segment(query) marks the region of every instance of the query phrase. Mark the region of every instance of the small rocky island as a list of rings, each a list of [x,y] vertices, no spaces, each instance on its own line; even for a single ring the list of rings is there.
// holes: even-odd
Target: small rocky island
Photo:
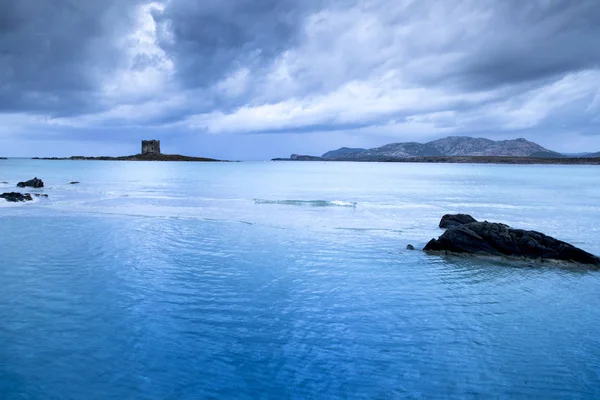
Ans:
[[[572,245],[539,232],[512,228],[502,223],[479,222],[469,215],[465,214],[447,214],[442,217],[439,227],[447,230],[437,239],[432,239],[423,250],[429,252],[505,257],[538,261],[560,261],[596,267],[600,269],[600,258]]]
[[[142,142],[141,153],[127,156],[111,157],[106,156],[94,157],[79,156],[65,157],[35,157],[32,159],[49,160],[89,160],[112,161],[178,161],[201,162],[224,162],[224,160],[213,159],[211,158],[186,156],[175,154],[163,154],[160,150],[160,140],[143,140]]]

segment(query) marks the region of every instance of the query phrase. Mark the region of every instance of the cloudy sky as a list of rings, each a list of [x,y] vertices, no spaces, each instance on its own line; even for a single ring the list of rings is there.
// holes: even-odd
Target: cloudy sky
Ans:
[[[426,141],[451,135],[483,136],[494,139],[525,137],[557,151],[600,151],[600,0],[163,0],[0,0],[0,156],[119,155],[137,153],[140,139],[161,138],[164,152],[238,159],[265,159],[294,152],[316,154],[342,146],[371,147],[398,141]]]

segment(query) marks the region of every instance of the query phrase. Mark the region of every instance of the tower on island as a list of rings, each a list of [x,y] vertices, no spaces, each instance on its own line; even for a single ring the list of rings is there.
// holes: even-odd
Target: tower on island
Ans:
[[[141,154],[148,154],[159,155],[161,154],[160,147],[160,140],[142,140],[142,147]]]

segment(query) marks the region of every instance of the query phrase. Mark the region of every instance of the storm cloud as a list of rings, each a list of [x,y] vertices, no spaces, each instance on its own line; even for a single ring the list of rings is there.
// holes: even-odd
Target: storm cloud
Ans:
[[[2,0],[0,19],[0,145],[8,155],[32,155],[25,152],[80,153],[117,153],[129,150],[141,137],[158,137],[167,141],[166,149],[219,157],[264,158],[300,151],[317,154],[336,146],[374,146],[395,141],[426,140],[456,134],[502,138],[524,137],[560,151],[600,150],[600,2],[593,0],[533,0],[529,1],[455,0],[360,0],[170,0],[149,2],[141,0]]]

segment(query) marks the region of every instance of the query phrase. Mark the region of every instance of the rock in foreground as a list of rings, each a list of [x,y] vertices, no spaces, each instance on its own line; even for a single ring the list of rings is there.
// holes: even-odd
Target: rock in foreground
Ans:
[[[460,224],[460,220],[468,221],[473,218],[465,214],[461,217],[449,215],[443,217],[440,227],[445,219],[455,222],[437,239],[433,239],[425,246],[424,251],[441,251],[455,253],[471,254],[493,256],[503,256],[543,260],[555,260],[592,265],[600,267],[600,258],[583,250],[539,232],[511,228],[505,224],[485,222],[468,222]]]
[[[8,192],[10,193],[6,193],[0,194],[0,198],[2,198],[9,202],[17,202],[32,201],[32,197],[29,193],[21,194],[23,193],[13,192]]]
[[[44,184],[42,180],[36,177],[32,179],[24,182],[19,182],[16,186],[22,188],[26,187],[39,188],[43,188]]]

